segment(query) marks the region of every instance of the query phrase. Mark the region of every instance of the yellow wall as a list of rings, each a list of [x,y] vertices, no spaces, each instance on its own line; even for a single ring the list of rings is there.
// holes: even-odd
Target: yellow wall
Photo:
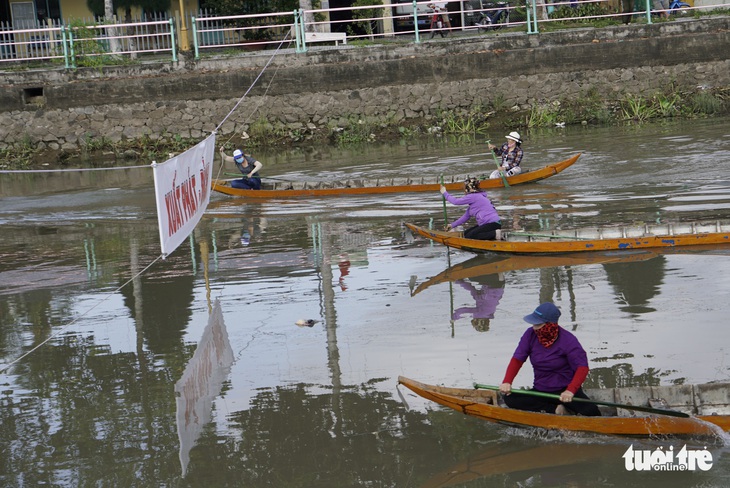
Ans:
[[[93,14],[88,8],[85,0],[60,0],[61,12],[61,16],[63,21],[74,19],[93,19]],[[124,22],[124,17],[125,13],[123,9],[119,9],[116,13],[118,22]],[[132,10],[132,16],[138,18],[141,14],[141,9],[135,6]],[[171,10],[175,11],[176,0],[172,0]]]
[[[86,0],[60,0],[61,18],[64,21],[74,19],[92,19],[93,15],[87,6]],[[188,18],[192,15],[197,15],[197,10],[199,4],[197,0],[182,0],[182,4]],[[179,16],[181,0],[171,0],[169,15],[174,18]],[[120,22],[124,22],[124,10],[117,10],[117,17]],[[141,9],[135,7],[132,10],[133,17],[139,17],[141,13]],[[17,2],[30,0],[9,0],[11,4]]]
[[[87,6],[85,0],[61,0],[60,2],[61,14],[62,20],[75,19],[92,19],[93,15]]]

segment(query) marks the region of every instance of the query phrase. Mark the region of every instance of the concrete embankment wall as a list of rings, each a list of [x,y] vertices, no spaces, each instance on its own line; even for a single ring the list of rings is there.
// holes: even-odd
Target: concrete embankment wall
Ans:
[[[248,129],[248,124],[263,118],[275,126],[288,129],[327,130],[327,125],[341,125],[350,116],[395,122],[407,119],[428,119],[441,110],[463,110],[498,99],[503,106],[520,106],[584,94],[593,89],[609,100],[625,93],[650,94],[662,87],[730,86],[730,17],[653,24],[580,29],[534,35],[511,33],[401,45],[346,46],[333,49],[313,48],[306,54],[270,51],[198,60],[98,69],[17,71],[0,73],[0,148],[26,141],[39,148],[75,150],[87,138],[114,140],[179,136],[200,138],[214,130],[246,92],[266,64],[270,63],[253,89],[219,131],[222,136]]]

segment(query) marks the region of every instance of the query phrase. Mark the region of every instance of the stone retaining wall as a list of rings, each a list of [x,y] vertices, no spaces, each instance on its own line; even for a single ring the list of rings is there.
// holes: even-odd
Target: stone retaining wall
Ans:
[[[506,106],[526,106],[536,102],[576,96],[594,89],[608,100],[626,93],[649,94],[661,87],[730,86],[730,18],[724,17],[644,25],[582,29],[533,35],[510,33],[421,43],[310,49],[305,55],[288,50],[275,55],[270,51],[233,57],[213,57],[197,61],[185,59],[174,65],[168,63],[98,69],[26,71],[0,74],[0,148],[26,142],[39,148],[76,150],[87,137],[112,140],[177,136],[203,138],[225,120],[219,130],[221,136],[248,129],[250,123],[262,119],[279,128],[317,130],[344,124],[349,117],[391,122],[430,118],[442,110],[463,110],[498,99]],[[228,115],[268,63],[266,70],[235,111]]]

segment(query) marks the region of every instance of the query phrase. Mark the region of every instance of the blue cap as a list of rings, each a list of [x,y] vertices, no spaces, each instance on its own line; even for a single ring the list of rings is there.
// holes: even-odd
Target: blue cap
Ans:
[[[534,325],[539,325],[548,322],[553,323],[557,323],[561,313],[559,309],[552,303],[547,302],[538,306],[534,311],[534,312],[524,317],[525,322]]]

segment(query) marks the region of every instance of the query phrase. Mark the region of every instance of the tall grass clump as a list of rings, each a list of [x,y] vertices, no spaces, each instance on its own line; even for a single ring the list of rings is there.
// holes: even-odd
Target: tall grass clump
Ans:
[[[350,115],[345,121],[332,128],[331,137],[333,142],[338,145],[357,144],[376,140],[377,124],[368,121],[364,118],[354,115]]]
[[[30,139],[27,134],[21,141],[3,148],[0,148],[0,168],[14,170],[27,169],[32,161],[35,153],[36,152]]]
[[[724,102],[712,93],[705,91],[692,94],[687,104],[692,113],[710,115],[722,113],[724,109]]]
[[[560,110],[560,106],[559,102],[551,102],[553,103],[533,105],[527,117],[526,123],[529,128],[553,126],[561,122]]]
[[[651,99],[648,99],[640,95],[628,94],[625,98],[620,101],[620,104],[622,112],[622,118],[626,121],[643,122],[655,117],[658,113],[657,109],[653,106]]]
[[[483,109],[480,104],[467,112],[458,113],[450,110],[441,112],[438,117],[438,123],[445,134],[466,135],[486,134],[490,125],[488,119],[492,113]]]

